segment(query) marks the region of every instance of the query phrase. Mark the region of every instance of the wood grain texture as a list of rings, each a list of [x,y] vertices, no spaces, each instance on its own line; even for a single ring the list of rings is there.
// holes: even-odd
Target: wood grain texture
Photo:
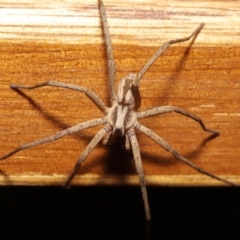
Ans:
[[[144,0],[126,1],[105,1],[112,40],[118,80],[131,72],[136,73],[146,62],[163,42],[174,38],[187,36],[203,21],[206,25],[193,43],[187,42],[171,46],[148,71],[141,82],[142,110],[161,105],[173,105],[183,108],[200,116],[209,128],[220,131],[221,136],[206,142],[209,134],[202,131],[198,124],[187,118],[176,114],[169,114],[142,120],[141,123],[149,127],[164,138],[184,156],[205,169],[240,184],[240,153],[239,149],[240,131],[240,16],[239,1],[164,1]],[[61,1],[17,1],[3,0],[0,4],[0,39],[1,43],[0,56],[1,65],[0,84],[0,156],[22,144],[52,135],[61,130],[96,117],[102,117],[101,113],[85,95],[68,90],[47,87],[31,91],[15,92],[8,87],[10,83],[31,85],[45,81],[52,80],[81,85],[95,91],[109,105],[107,79],[106,56],[97,1],[79,1],[75,0]],[[25,150],[0,163],[0,185],[63,185],[76,160],[99,128],[93,128],[51,143]],[[125,152],[122,141],[120,145],[100,146],[89,156],[79,173],[74,179],[73,184],[80,185],[109,184],[139,184],[131,154]],[[138,134],[139,143],[141,147],[142,159],[148,185],[188,186],[207,185],[222,185],[221,183],[199,174],[176,160],[156,144],[142,134]]]

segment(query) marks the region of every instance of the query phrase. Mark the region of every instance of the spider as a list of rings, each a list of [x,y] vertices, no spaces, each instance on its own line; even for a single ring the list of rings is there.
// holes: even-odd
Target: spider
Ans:
[[[217,176],[207,171],[191,162],[179,154],[173,147],[154,132],[139,123],[138,120],[160,114],[175,112],[186,116],[199,123],[203,130],[212,133],[214,137],[220,134],[218,132],[207,128],[199,117],[178,107],[172,106],[163,106],[157,107],[141,112],[136,112],[141,104],[141,99],[139,91],[139,85],[140,81],[149,68],[170,45],[175,43],[187,41],[196,36],[205,25],[201,23],[197,29],[188,37],[168,41],[163,44],[150,59],[140,71],[136,74],[131,73],[120,80],[117,95],[114,89],[115,79],[115,66],[110,35],[107,20],[105,8],[101,0],[99,0],[99,7],[103,28],[107,51],[108,79],[109,90],[111,103],[111,107],[106,106],[96,93],[84,87],[70,84],[53,81],[49,81],[31,86],[15,85],[9,85],[13,89],[33,89],[45,86],[52,86],[61,88],[65,88],[85,93],[86,95],[106,116],[90,120],[68,128],[52,136],[25,144],[17,148],[0,158],[1,161],[22,150],[59,139],[67,135],[72,134],[85,129],[104,124],[104,126],[93,138],[76,162],[74,167],[67,179],[65,186],[69,186],[71,181],[80,168],[82,164],[101,140],[103,140],[103,144],[107,144],[112,134],[125,136],[125,146],[127,150],[132,149],[134,159],[141,189],[145,210],[146,220],[150,222],[151,218],[146,187],[139,146],[135,132],[136,129],[143,133],[173,155],[177,159],[193,168],[197,171],[210,177],[228,184],[235,186],[235,184],[227,180]]]

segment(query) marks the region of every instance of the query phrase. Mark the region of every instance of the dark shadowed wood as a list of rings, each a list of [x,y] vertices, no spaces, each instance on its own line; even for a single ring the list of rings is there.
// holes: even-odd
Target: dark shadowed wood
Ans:
[[[161,4],[151,0],[139,1],[134,4],[130,1],[104,1],[107,11],[117,71],[117,81],[129,73],[139,71],[146,62],[164,41],[187,36],[203,21],[205,26],[193,43],[187,42],[171,46],[147,72],[140,84],[140,92],[142,99],[140,110],[162,105],[175,105],[200,116],[209,128],[220,131],[221,135],[215,139],[207,140],[210,135],[202,130],[196,122],[177,114],[170,114],[142,120],[141,123],[152,129],[172,145],[185,157],[209,171],[240,184],[240,153],[239,148],[240,132],[240,13],[238,8],[239,2],[211,1],[172,1]],[[10,83],[31,85],[45,81],[52,80],[81,85],[94,91],[109,105],[105,46],[103,40],[97,1],[89,1],[83,4],[76,0],[65,2],[60,1],[40,3],[33,0],[26,2],[1,1],[0,42],[1,46],[0,53],[1,68],[0,81],[0,156],[27,142],[46,137],[66,128],[96,117],[102,117],[101,113],[85,95],[73,91],[48,87],[34,90],[17,92],[10,89]],[[93,128],[54,142],[23,151],[0,163],[0,185],[63,185],[76,160],[99,128]],[[124,141],[117,139],[112,146],[100,146],[94,150],[74,179],[73,184],[85,185],[104,184],[138,184],[138,178],[132,160],[132,155],[124,151]],[[178,161],[145,136],[138,134],[146,178],[148,185],[223,185],[196,172]]]

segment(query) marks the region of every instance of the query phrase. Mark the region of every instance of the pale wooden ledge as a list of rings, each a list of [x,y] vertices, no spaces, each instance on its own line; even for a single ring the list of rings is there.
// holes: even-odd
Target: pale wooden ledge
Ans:
[[[240,184],[240,153],[239,149],[240,133],[240,23],[239,1],[162,1],[144,0],[126,1],[105,1],[117,68],[117,80],[131,72],[137,72],[164,41],[175,38],[187,36],[203,21],[206,25],[192,44],[188,42],[171,46],[149,71],[141,82],[142,110],[161,105],[176,105],[201,116],[207,126],[221,132],[220,136],[209,141],[203,141],[210,135],[202,131],[198,124],[187,118],[173,113],[140,121],[159,134],[182,154],[190,160],[211,172]],[[84,94],[48,87],[32,91],[24,91],[20,94],[8,88],[11,83],[30,85],[48,80],[55,80],[85,86],[95,91],[108,104],[106,56],[97,1],[80,1],[76,0],[62,1],[45,1],[41,3],[35,0],[23,1],[4,1],[0,2],[0,39],[1,43],[0,58],[1,63],[0,86],[0,157],[21,144],[49,136],[68,127],[102,115]],[[54,142],[23,151],[0,163],[0,185],[62,185],[77,159],[97,130],[93,128]],[[179,162],[145,136],[138,134],[144,169],[148,185],[176,186],[221,185],[220,183],[201,175]],[[138,181],[130,155],[125,152],[123,148],[114,146],[99,146],[89,157],[72,183],[76,185],[129,184],[137,185]]]

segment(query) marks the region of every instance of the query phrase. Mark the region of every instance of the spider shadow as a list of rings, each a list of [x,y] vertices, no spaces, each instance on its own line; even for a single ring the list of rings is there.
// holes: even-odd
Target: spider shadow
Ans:
[[[165,157],[150,153],[151,154],[142,152],[141,154],[144,159],[149,162],[155,166],[159,165],[169,167],[167,166],[175,165],[177,160],[179,162],[180,162],[183,164],[180,160],[176,159],[169,151],[169,157]],[[201,153],[201,149],[205,147],[208,142],[216,138],[219,135],[213,134],[211,134],[211,135],[202,140],[202,141],[195,150],[191,151],[186,154],[184,154],[184,157],[188,159],[189,161],[194,162],[193,160],[198,157],[199,157]],[[181,153],[181,152],[176,149],[182,157],[183,156]],[[162,147],[160,146],[159,146],[160,148]],[[162,149],[165,151],[163,148]]]
[[[132,150],[125,150],[125,137],[121,137],[112,135],[114,136],[110,139],[110,143],[106,145],[108,150],[106,155],[101,157],[100,161],[103,162],[103,168],[105,174],[115,175],[123,181],[127,175],[132,175],[137,174],[135,166],[134,161]],[[169,157],[164,157],[158,154],[141,152],[142,159],[155,167],[161,165],[167,167],[175,164],[180,160],[177,159],[169,153]],[[207,143],[218,136],[213,134],[202,140],[202,141],[195,150],[191,151],[183,156],[190,160],[193,160],[200,155],[202,147],[203,149]],[[140,147],[141,150],[141,144]],[[144,168],[144,162],[143,165]]]
[[[125,145],[125,136],[119,137],[121,136],[118,136],[112,135],[109,142],[106,146],[108,150],[106,155],[103,160],[104,162],[103,167],[104,165],[104,173],[109,174],[113,174],[124,178],[124,175],[130,174],[134,174],[136,173],[133,154],[131,148],[130,150],[126,150]]]
[[[156,100],[156,103],[158,106],[163,105],[168,105],[168,100],[167,94],[172,87],[174,82],[178,77],[179,73],[182,69],[182,68],[188,57],[190,50],[196,39],[198,35],[201,31],[200,31],[191,39],[189,44],[186,48],[182,56],[175,69],[175,71],[173,71],[167,82],[167,83],[164,88],[161,92],[166,93],[164,94]]]
[[[50,121],[55,125],[61,129],[64,130],[70,127],[72,127],[72,125],[69,125],[58,119],[53,115],[49,113],[48,113],[38,104],[29,96],[20,90],[18,89],[12,89],[15,91],[20,95],[26,99],[32,107],[41,113],[46,120]],[[91,140],[93,136],[87,136],[83,133],[85,132],[80,131],[81,133],[82,134],[78,133],[72,134],[72,137],[76,139],[80,140],[86,143],[86,147]],[[86,173],[89,168],[91,169],[94,165],[94,162],[90,163],[92,164],[88,164],[88,169],[86,169]],[[83,152],[79,152],[79,157],[80,155]],[[82,169],[86,168],[83,165]],[[53,135],[57,133],[58,132],[54,133],[53,134]],[[48,137],[47,135],[46,137]]]
[[[107,174],[117,177],[119,181],[123,184],[128,181],[126,177],[130,175],[135,175],[137,176],[132,149],[128,150],[125,149],[125,137],[121,137],[112,135],[114,136],[110,139],[110,143],[106,145],[107,151],[106,155],[102,156],[98,159],[102,164],[104,174],[109,175]],[[162,156],[158,154],[141,152],[142,159],[144,159],[143,164],[143,169],[145,160],[148,164],[148,166],[152,165],[154,168],[161,167],[169,167],[176,164],[180,161],[173,156],[169,152],[169,157]],[[195,150],[191,151],[183,156],[193,162],[195,158],[201,154],[201,149],[204,148],[207,143],[218,136],[213,134],[200,141],[201,142]],[[79,174],[83,172],[80,170]],[[179,164],[184,164],[183,162]],[[141,150],[141,143],[140,148]]]
[[[70,127],[72,127],[72,125],[69,125],[58,119],[54,116],[53,115],[48,113],[38,104],[29,96],[20,90],[18,89],[11,89],[15,91],[27,100],[31,106],[40,112],[46,120],[50,121],[55,125],[61,129],[64,130]],[[85,137],[85,141],[90,141],[91,139],[90,137],[84,136],[79,137],[77,133],[73,135],[73,136],[79,139],[84,139]]]

